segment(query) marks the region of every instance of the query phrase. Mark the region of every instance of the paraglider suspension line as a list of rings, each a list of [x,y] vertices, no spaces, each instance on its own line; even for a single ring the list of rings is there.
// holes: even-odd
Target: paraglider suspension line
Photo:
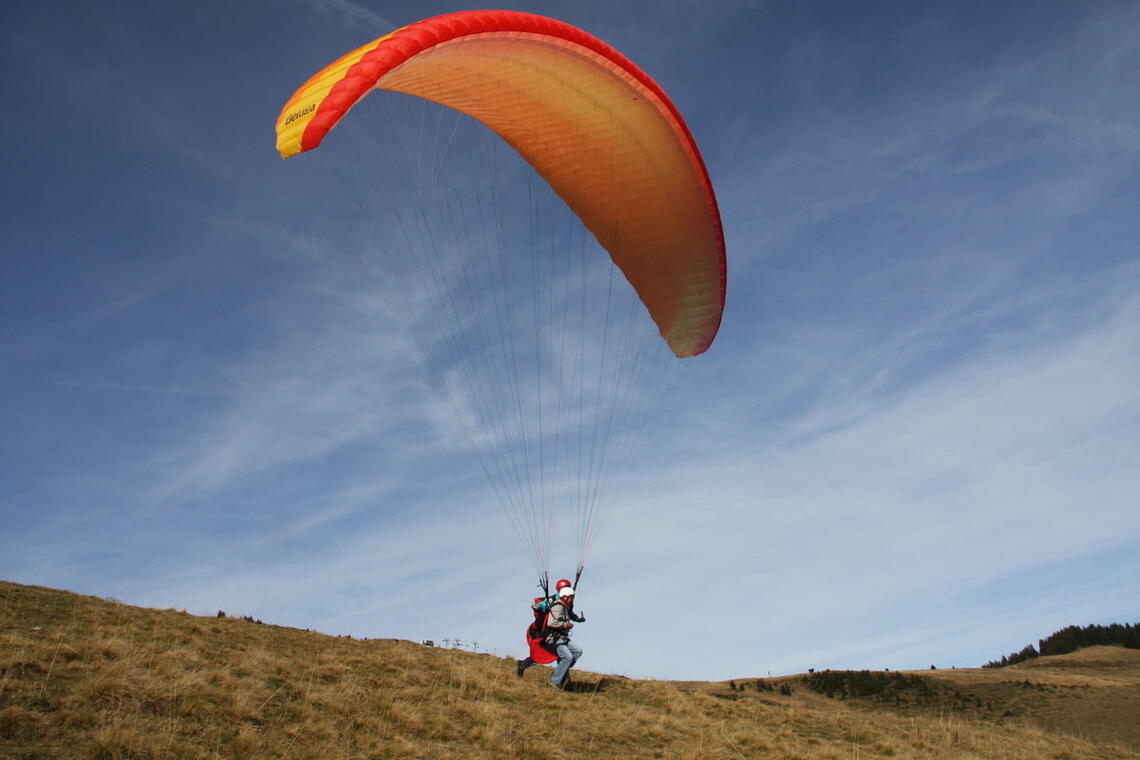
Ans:
[[[544,571],[540,574],[538,586],[542,589],[544,599],[545,598],[549,597],[549,580],[548,571]]]

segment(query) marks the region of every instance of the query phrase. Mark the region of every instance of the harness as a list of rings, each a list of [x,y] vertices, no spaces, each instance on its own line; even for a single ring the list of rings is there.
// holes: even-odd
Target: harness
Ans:
[[[573,619],[573,606],[564,602],[558,597],[550,595],[548,574],[544,571],[540,576],[539,586],[542,590],[544,597],[532,604],[535,620],[528,628],[527,634],[530,639],[541,639],[539,645],[544,649],[552,654],[557,654],[555,650],[559,640],[564,638],[568,640],[569,636],[565,629],[552,629],[547,624],[549,617],[549,610],[556,604],[562,604],[566,610],[568,619]],[[576,591],[582,574],[582,567],[578,566],[572,586]]]
[[[557,644],[561,640],[569,639],[569,634],[565,628],[554,628],[549,626],[550,610],[557,604],[561,604],[566,611],[567,619],[572,619],[571,616],[573,612],[572,606],[560,601],[549,602],[547,610],[541,622],[541,627],[538,627],[538,632],[543,640],[542,646],[553,653]],[[536,621],[536,628],[538,625],[538,621]]]

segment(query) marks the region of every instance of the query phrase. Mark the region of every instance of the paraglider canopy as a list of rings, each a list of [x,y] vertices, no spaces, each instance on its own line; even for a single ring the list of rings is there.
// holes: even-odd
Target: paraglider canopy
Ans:
[[[633,285],[672,351],[680,358],[700,354],[712,343],[720,323],[725,291],[724,241],[717,205],[700,153],[679,112],[659,85],[618,51],[578,28],[544,16],[510,11],[466,11],[427,19],[397,30],[346,55],[313,76],[285,105],[277,122],[278,150],[284,158],[316,147],[347,112],[373,88],[408,93],[454,108],[483,122],[508,142],[542,175],[590,229]]]
[[[403,246],[384,235],[386,254],[405,247],[417,280],[431,290],[426,300],[438,305],[448,361],[464,365],[461,371],[437,368],[434,384],[448,390],[461,377],[469,391],[453,408],[508,515],[534,553],[544,597],[547,593],[550,542],[558,515],[576,517],[577,572],[571,588],[578,585],[587,552],[614,498],[612,485],[642,448],[652,411],[638,407],[639,393],[652,400],[664,385],[654,373],[652,351],[633,344],[640,325],[658,354],[691,357],[708,350],[721,323],[726,279],[724,239],[716,198],[697,145],[675,105],[652,78],[611,46],[572,25],[534,14],[498,10],[451,13],[410,24],[344,55],[311,77],[286,103],[277,121],[277,149],[285,158],[319,147],[375,89],[388,99],[442,105],[480,121],[525,161],[572,213],[575,227],[584,229],[618,267],[635,292],[615,295],[613,267],[604,267],[611,282],[601,282],[596,302],[588,294],[601,278],[587,251],[551,243],[559,226],[538,221],[545,208],[534,210],[529,260],[513,259],[522,237],[503,232],[520,217],[506,212],[500,178],[491,176],[486,200],[468,204],[464,198],[440,199],[442,167],[452,137],[439,127],[419,144],[408,180],[396,177],[403,154],[397,148],[353,189],[391,188],[381,207],[391,215],[413,202],[393,196],[400,191],[422,205],[390,226],[406,239]],[[371,124],[366,144],[346,161],[355,170],[369,148],[415,132],[416,120],[396,118]],[[495,151],[483,145],[449,154],[492,155]],[[575,264],[581,278],[572,288],[560,284]],[[560,335],[556,340],[537,326],[546,317]],[[446,278],[454,272],[466,279],[456,288]],[[458,253],[458,264],[440,261],[449,251]],[[470,170],[465,177],[494,175],[498,162],[485,174]],[[468,227],[478,222],[490,228],[481,235]],[[623,295],[634,308],[621,312]],[[364,208],[354,194],[349,203]]]

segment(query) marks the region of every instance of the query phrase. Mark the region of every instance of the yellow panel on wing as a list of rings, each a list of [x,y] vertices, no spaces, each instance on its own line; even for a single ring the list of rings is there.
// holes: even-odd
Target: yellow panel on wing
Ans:
[[[397,30],[347,54],[318,72],[296,91],[283,108],[276,125],[278,151],[284,159],[301,152],[301,141],[306,127],[331,89],[345,77],[346,72],[364,56],[364,55],[401,30]]]

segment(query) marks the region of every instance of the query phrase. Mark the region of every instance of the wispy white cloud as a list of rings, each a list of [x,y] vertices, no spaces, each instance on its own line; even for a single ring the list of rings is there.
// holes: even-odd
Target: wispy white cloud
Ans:
[[[345,24],[351,26],[362,26],[375,30],[377,35],[396,29],[398,25],[391,22],[365,5],[351,0],[300,0],[301,4],[306,6],[323,15],[338,18]]]
[[[731,677],[827,666],[922,666],[955,630],[957,650],[986,651],[985,635],[960,622],[962,595],[1040,568],[1106,551],[1140,532],[1133,496],[1140,488],[1134,468],[1140,394],[1129,381],[1140,369],[1140,288],[1134,280],[1117,293],[1107,317],[1059,340],[1023,336],[1019,343],[984,352],[857,415],[832,407],[836,425],[819,422],[810,438],[793,428],[775,445],[739,426],[728,436],[735,454],[647,464],[634,479],[586,578],[582,603],[601,624],[580,634],[592,646],[595,668],[651,676],[670,651],[622,630],[636,630],[646,608],[640,601],[664,592],[671,641],[708,642],[701,658],[669,667],[688,677]],[[274,563],[261,570],[218,568],[207,583],[194,576],[178,583],[183,604],[241,606],[241,587],[251,583],[270,594],[257,614],[283,614],[305,589],[291,585],[287,598],[272,599],[273,579],[286,573],[316,588],[357,584],[382,600],[346,610],[314,610],[313,626],[334,632],[383,631],[394,604],[421,610],[400,618],[409,637],[466,636],[507,651],[516,645],[508,621],[525,617],[510,604],[524,590],[500,580],[489,562],[502,555],[506,579],[519,572],[505,520],[488,498],[482,504],[432,508],[407,522],[387,526],[337,546],[331,565],[320,551],[305,560]],[[425,560],[424,546],[452,546],[451,562],[484,579],[486,595],[455,632],[413,600],[449,600],[450,571]],[[1076,597],[1100,594],[1109,605],[1121,597],[1096,587],[1003,600],[992,613],[1013,631],[1049,610],[1104,614]],[[752,649],[723,651],[711,630],[723,625],[747,632]],[[500,544],[501,553],[463,540],[469,518],[479,521],[482,538]],[[385,568],[385,579],[361,578],[364,567]],[[922,626],[903,625],[921,607]]]
[[[1135,501],[1140,479],[1131,463],[1138,454],[1140,393],[1131,380],[1140,369],[1140,289],[1134,276],[1106,319],[1064,339],[1040,342],[1026,335],[1020,345],[997,346],[936,377],[853,414],[840,405],[818,410],[811,437],[796,435],[772,445],[749,445],[746,430],[729,433],[738,456],[680,469],[669,489],[652,495],[632,514],[615,514],[616,532],[658,550],[636,563],[682,598],[703,600],[695,615],[717,617],[731,595],[744,595],[749,602],[733,608],[733,623],[751,631],[760,648],[772,646],[806,621],[840,621],[846,636],[879,635],[850,625],[871,610],[896,623],[911,599],[950,595],[1049,563],[1087,556],[1135,538],[1140,527]],[[784,667],[805,667],[806,648],[784,662]],[[696,590],[711,578],[721,579],[721,593]],[[827,656],[835,642],[821,640],[812,658]],[[1003,599],[1007,609],[1018,609],[1018,599]],[[699,548],[716,546],[715,556]]]

